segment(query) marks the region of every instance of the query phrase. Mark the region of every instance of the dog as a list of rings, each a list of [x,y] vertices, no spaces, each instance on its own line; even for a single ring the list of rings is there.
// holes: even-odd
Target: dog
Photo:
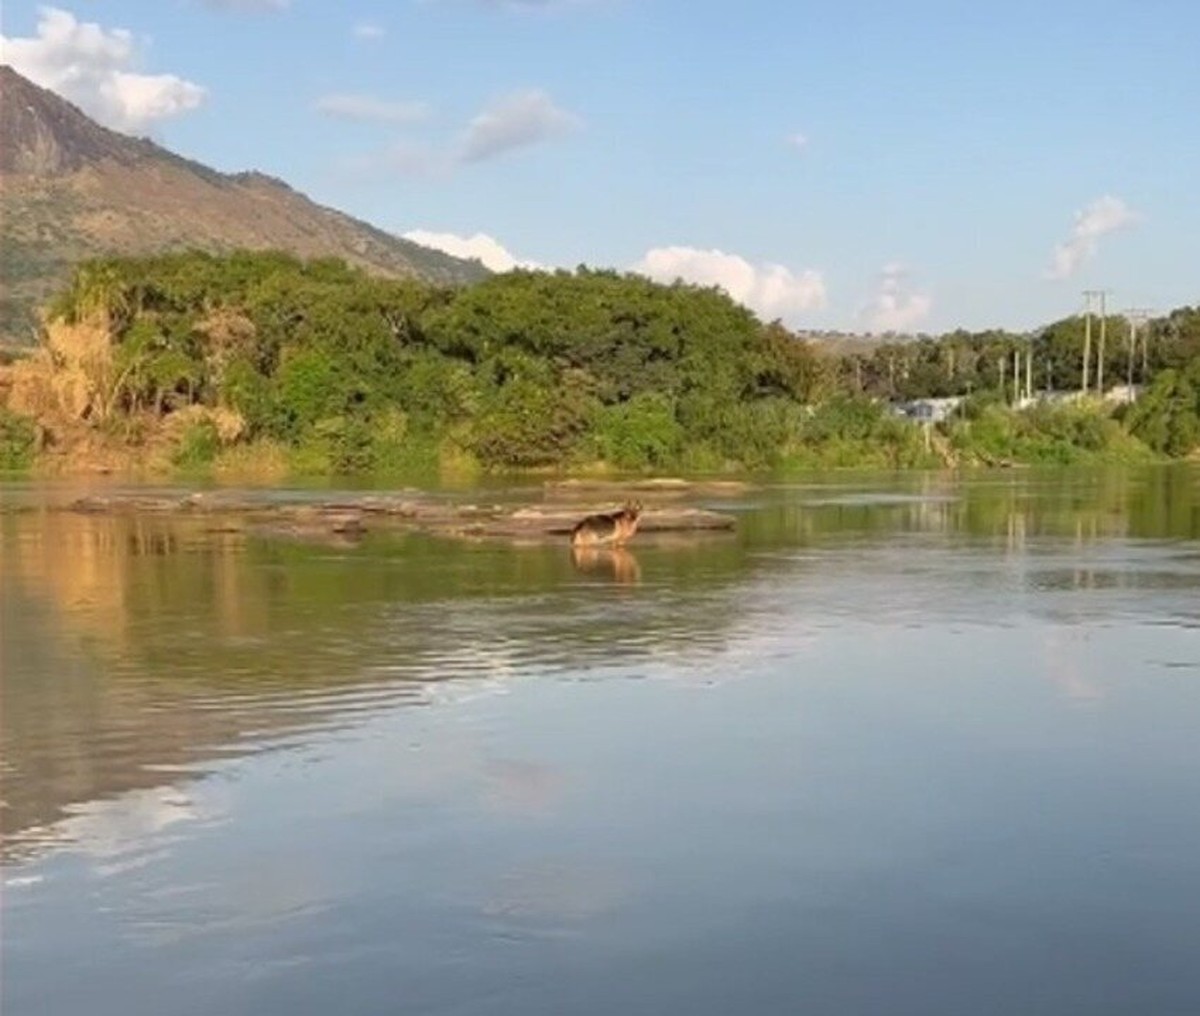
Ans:
[[[642,510],[641,504],[637,502],[627,502],[619,511],[589,515],[574,526],[571,533],[571,543],[573,547],[602,545],[609,544],[619,546],[631,539],[637,530]]]

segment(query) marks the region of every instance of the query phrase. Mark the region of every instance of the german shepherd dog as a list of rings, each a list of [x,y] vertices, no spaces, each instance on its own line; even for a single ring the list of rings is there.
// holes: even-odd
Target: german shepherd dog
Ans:
[[[589,515],[573,527],[571,535],[571,543],[573,547],[602,545],[606,544],[619,545],[623,544],[633,537],[637,529],[643,506],[637,502],[627,502],[619,511]]]

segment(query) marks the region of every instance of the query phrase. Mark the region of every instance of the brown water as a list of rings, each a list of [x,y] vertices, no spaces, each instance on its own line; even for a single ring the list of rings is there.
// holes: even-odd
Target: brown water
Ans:
[[[212,530],[200,519],[86,517],[47,509],[64,491],[12,485],[0,489],[0,663],[3,667],[3,1012],[7,1014],[726,1014],[1184,1014],[1200,1009],[1200,469],[1179,468],[1119,473],[998,473],[965,479],[909,474],[772,487],[723,504],[740,518],[736,536],[636,540],[627,554],[574,561],[563,544],[455,543],[417,535],[371,534],[359,544],[324,545]]]

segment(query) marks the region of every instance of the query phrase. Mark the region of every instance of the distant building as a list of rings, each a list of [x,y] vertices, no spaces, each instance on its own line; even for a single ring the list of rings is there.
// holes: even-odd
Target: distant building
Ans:
[[[1085,392],[1081,390],[1049,391],[1036,393],[1035,401],[1054,404],[1069,404],[1098,399],[1113,405],[1119,405],[1135,402],[1143,390],[1143,386],[1122,384],[1110,387],[1100,397],[1095,391]]]
[[[1130,404],[1136,401],[1143,390],[1143,386],[1121,384],[1112,387],[1104,393],[1104,401],[1118,405]]]
[[[892,409],[896,415],[920,423],[938,423],[948,419],[964,400],[963,396],[918,399],[905,402],[893,403]]]
[[[1102,397],[1093,392],[1087,393],[1080,390],[1050,391],[1039,391],[1028,397],[1022,397],[1009,404],[1013,409],[1023,410],[1039,404],[1064,405],[1100,399],[1110,405],[1121,405],[1135,402],[1142,391],[1142,386],[1122,385],[1113,386],[1105,391]],[[924,398],[890,403],[890,407],[895,416],[918,423],[939,423],[948,420],[965,400],[966,396]]]

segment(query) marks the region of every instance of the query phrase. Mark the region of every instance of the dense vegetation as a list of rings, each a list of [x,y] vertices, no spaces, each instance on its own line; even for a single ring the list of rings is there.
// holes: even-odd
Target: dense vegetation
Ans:
[[[603,464],[620,469],[868,465],[888,467],[935,464],[949,459],[1063,461],[1106,455],[1187,454],[1200,439],[1200,311],[1184,310],[1152,324],[1133,364],[1137,382],[1154,379],[1148,395],[1120,422],[1095,406],[1049,408],[1014,415],[1006,406],[1005,366],[1032,344],[1034,363],[1048,382],[1065,383],[1079,368],[1078,318],[1054,324],[1033,338],[996,332],[881,344],[866,352],[828,353],[774,323],[765,325],[718,290],[677,283],[667,286],[609,271],[512,272],[461,289],[370,277],[335,260],[300,261],[282,254],[242,253],[224,257],[193,253],[86,263],[50,311],[62,320],[105,320],[116,342],[93,420],[135,442],[144,431],[136,421],[189,420],[177,437],[176,465],[199,468],[219,457],[274,452],[295,472],[410,471],[425,468],[572,468]],[[964,418],[931,435],[890,413],[888,399],[972,393]],[[1131,369],[1114,337],[1106,351],[1108,378],[1121,379]]]

